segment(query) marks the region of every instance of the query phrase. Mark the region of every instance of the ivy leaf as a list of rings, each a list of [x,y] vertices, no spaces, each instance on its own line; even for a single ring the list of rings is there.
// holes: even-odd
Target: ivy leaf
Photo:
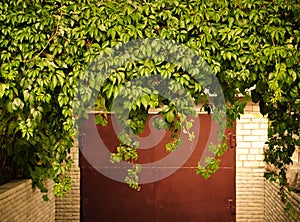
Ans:
[[[60,85],[63,86],[64,85],[64,81],[65,75],[63,71],[61,70],[57,70],[56,72],[56,76],[59,81]]]
[[[23,101],[19,98],[15,98],[12,103],[12,107],[11,105],[12,110],[14,110],[23,109],[24,105]]]
[[[8,88],[7,84],[1,83],[0,84],[0,100],[4,95],[7,88],[8,90]]]
[[[172,123],[174,121],[175,117],[174,113],[171,111],[167,112],[165,115],[165,119],[168,121],[166,122]]]
[[[229,27],[232,27],[234,20],[234,18],[233,17],[229,17],[228,19],[228,23]]]

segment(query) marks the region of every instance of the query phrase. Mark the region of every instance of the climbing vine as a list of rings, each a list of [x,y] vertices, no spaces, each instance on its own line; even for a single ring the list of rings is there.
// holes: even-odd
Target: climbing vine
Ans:
[[[276,0],[270,1],[252,0],[230,1],[223,0],[203,1],[139,1],[53,0],[49,1],[39,0],[2,0],[0,4],[0,103],[2,108],[0,112],[0,138],[1,148],[21,167],[27,170],[33,181],[43,192],[48,192],[43,183],[47,177],[55,181],[54,194],[61,196],[70,188],[69,172],[72,161],[68,156],[75,134],[73,119],[79,117],[73,114],[73,110],[76,96],[80,93],[82,101],[89,101],[89,95],[95,90],[99,91],[96,109],[110,111],[114,98],[120,95],[120,88],[137,77],[148,76],[153,73],[159,76],[172,79],[187,89],[196,102],[205,102],[204,89],[193,76],[193,72],[188,72],[183,66],[156,58],[133,61],[113,70],[101,89],[93,88],[93,84],[89,84],[84,93],[78,92],[78,83],[83,80],[94,81],[86,76],[86,69],[98,56],[133,40],[144,39],[165,39],[185,46],[196,51],[208,65],[221,84],[227,105],[227,124],[239,117],[248,99],[259,104],[261,113],[269,118],[269,129],[268,148],[265,152],[265,161],[270,166],[265,174],[267,179],[279,181],[281,188],[281,196],[285,199],[284,188],[288,188],[286,174],[287,166],[292,163],[291,157],[295,149],[299,145],[300,107],[300,57],[299,46],[300,8],[297,0]],[[186,115],[194,114],[192,110],[181,111],[176,109],[175,98],[170,101],[152,92],[150,85],[144,89],[137,89],[132,105],[121,107],[130,111],[130,130],[138,134],[143,130],[149,108],[164,107],[161,115],[165,121],[157,121],[156,126],[169,128],[173,133],[167,149],[173,151],[181,140],[176,134],[183,126],[188,130],[192,123],[186,121]],[[133,161],[137,158],[136,145],[128,133],[124,132],[117,152],[111,156],[112,161]],[[199,173],[207,177],[217,169],[218,161],[213,158],[206,168],[199,167]],[[134,187],[138,188],[136,175],[141,169],[135,165],[126,180]],[[96,117],[97,123],[106,124],[105,113]],[[215,151],[221,155],[227,148],[222,146]],[[236,100],[236,95],[244,95],[244,101]],[[203,108],[209,112],[213,111],[207,103]],[[189,132],[192,140],[194,134]]]

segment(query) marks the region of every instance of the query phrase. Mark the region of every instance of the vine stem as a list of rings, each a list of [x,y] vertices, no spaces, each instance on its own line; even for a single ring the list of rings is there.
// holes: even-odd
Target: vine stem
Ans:
[[[36,55],[31,59],[27,60],[21,60],[21,62],[29,62],[33,61],[39,57],[45,50],[53,39],[56,37],[59,27],[60,22],[62,17],[63,11],[61,11],[59,15],[55,30],[53,31],[52,35],[51,35],[43,49]]]

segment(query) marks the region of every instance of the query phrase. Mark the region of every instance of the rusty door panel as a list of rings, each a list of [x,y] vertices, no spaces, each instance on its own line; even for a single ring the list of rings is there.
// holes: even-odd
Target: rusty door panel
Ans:
[[[81,176],[81,221],[94,222],[111,222],[137,221],[154,222],[154,211],[153,184],[145,184],[140,191],[136,191],[121,183],[112,180],[100,174],[95,169],[89,168],[84,170],[84,172]]]
[[[228,207],[228,198],[232,197],[234,190],[234,177],[232,172],[220,170],[214,175],[208,181],[199,176],[195,175],[195,169],[191,168],[184,168],[186,167],[180,169],[173,175],[161,181],[158,181],[155,185],[155,222],[165,222],[167,217],[169,221],[203,221],[207,222],[230,221],[235,221],[235,216],[230,214],[230,210]]]
[[[100,137],[103,142],[110,152],[114,152],[119,142],[116,135],[111,125],[106,127],[98,126],[95,132],[93,118],[88,119],[81,130],[81,137],[79,143],[81,150],[80,157],[81,179],[81,221],[109,221],[129,221],[134,222],[147,221],[151,222],[166,221],[192,221],[235,221],[235,149],[230,147],[221,159],[222,160],[220,168],[217,173],[207,180],[195,174],[197,164],[204,151],[203,151],[209,136],[212,132],[212,137],[216,142],[216,125],[210,124],[211,120],[211,115],[200,115],[199,118],[201,125],[195,147],[191,156],[175,173],[162,180],[142,185],[141,191],[136,191],[128,187],[126,184],[114,181],[100,174],[97,170],[106,167],[102,162],[110,156],[97,153]],[[165,150],[164,146],[169,140],[170,133],[168,131],[163,137],[161,131],[152,129],[151,140],[155,141],[155,146],[149,149],[139,149],[139,163],[145,164],[157,161],[169,155]],[[172,171],[176,166],[176,158],[180,158],[179,154],[175,159],[165,166],[150,168],[144,167],[142,172],[147,172],[145,177],[150,177]],[[184,145],[181,152],[185,152],[185,150],[192,146],[195,141],[188,141],[185,135],[182,135]],[[107,169],[116,174],[121,174],[122,178],[126,176],[126,172],[116,166]],[[146,136],[150,133],[150,128],[147,126],[144,133],[140,136]],[[235,134],[235,129],[225,132]],[[90,163],[84,157],[88,155]],[[228,145],[230,146],[229,142],[233,142],[228,139]],[[161,141],[157,144],[156,145],[156,141]]]

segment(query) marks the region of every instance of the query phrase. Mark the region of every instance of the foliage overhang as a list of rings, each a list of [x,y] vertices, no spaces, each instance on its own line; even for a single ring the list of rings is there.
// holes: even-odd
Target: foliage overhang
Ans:
[[[186,1],[139,1],[53,0],[49,1],[39,0],[1,0],[0,5],[0,63],[1,67],[0,84],[1,123],[0,128],[0,137],[1,149],[11,155],[20,167],[27,169],[33,181],[43,192],[47,192],[43,183],[47,177],[55,181],[54,193],[59,196],[64,194],[70,187],[69,171],[72,161],[68,156],[75,134],[72,117],[73,99],[76,95],[78,81],[83,78],[85,69],[99,54],[107,49],[132,40],[138,39],[154,38],[171,40],[196,50],[207,63],[222,85],[225,98],[228,103],[227,114],[228,122],[237,119],[243,111],[245,103],[235,99],[235,95],[240,94],[259,104],[261,113],[269,118],[269,129],[268,148],[265,152],[265,162],[271,165],[265,176],[271,180],[278,180],[282,188],[288,187],[286,175],[287,166],[292,163],[291,156],[299,144],[300,108],[300,61],[299,42],[300,12],[298,0],[276,0],[270,1],[252,0],[230,1],[223,0],[203,1],[194,0]],[[112,74],[102,91],[99,105],[109,108],[119,86],[132,79],[135,74],[146,75],[155,70],[161,76],[166,75],[188,88],[196,100],[203,91],[190,77],[189,73],[182,73],[180,67],[170,63],[161,61],[146,60],[134,62]],[[131,113],[133,128],[139,133],[142,129],[145,116],[139,114],[163,100],[154,96],[139,102],[142,106]],[[170,112],[165,112],[164,117],[170,129],[176,129],[176,113],[170,101],[164,101]],[[99,117],[99,121],[105,123],[104,119]],[[280,195],[285,196],[283,188]],[[115,160],[119,159],[116,153]]]

